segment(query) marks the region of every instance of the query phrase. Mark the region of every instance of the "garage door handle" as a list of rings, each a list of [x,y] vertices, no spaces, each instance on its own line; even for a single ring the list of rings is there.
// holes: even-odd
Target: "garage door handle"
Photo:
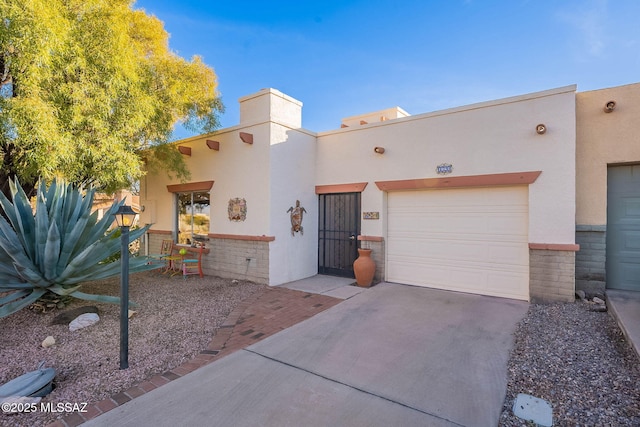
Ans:
[[[352,235],[348,238],[351,240],[355,240],[355,235]]]

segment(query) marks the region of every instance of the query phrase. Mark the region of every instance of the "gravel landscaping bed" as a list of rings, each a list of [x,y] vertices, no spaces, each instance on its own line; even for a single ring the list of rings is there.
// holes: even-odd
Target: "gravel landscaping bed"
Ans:
[[[130,300],[139,305],[130,309],[138,311],[129,321],[129,369],[119,370],[119,305],[99,304],[88,301],[76,300],[63,309],[41,313],[26,309],[0,320],[0,385],[36,368],[41,361],[56,370],[55,389],[42,402],[94,403],[124,390],[152,376],[174,368],[191,359],[205,349],[229,313],[243,300],[253,294],[266,289],[265,285],[212,277],[167,277],[155,271],[130,275]],[[50,325],[55,316],[72,308],[95,304],[99,308],[100,321],[95,325],[73,332],[69,331],[68,325]],[[0,416],[0,426],[42,426],[54,421],[60,414],[39,412]],[[118,296],[120,287],[119,278],[86,284],[81,291]],[[47,336],[53,336],[57,344],[44,349],[41,344]]]
[[[190,360],[206,347],[229,313],[244,299],[268,287],[254,283],[209,277],[172,278],[151,272],[131,275],[130,299],[139,304],[130,322],[129,370],[119,370],[119,306],[76,300],[64,309],[41,313],[26,309],[0,320],[0,384],[35,369],[41,361],[56,369],[55,388],[42,402],[94,403]],[[514,345],[508,365],[508,384],[499,426],[534,426],[512,414],[512,407],[518,393],[524,393],[547,400],[553,407],[553,426],[640,426],[640,362],[609,313],[593,311],[593,304],[579,301],[566,304],[531,304],[527,313],[516,329]],[[95,304],[100,310],[100,323],[71,333],[66,325],[50,325],[53,318],[65,310]],[[55,420],[60,414],[38,412],[24,414],[0,415],[0,426],[43,426]],[[85,285],[84,292],[118,295],[120,286],[118,278]],[[50,334],[57,342],[51,348],[43,348],[41,343]]]
[[[515,342],[508,365],[508,383],[506,397],[500,422],[500,426],[533,426],[512,414],[512,407],[518,393],[523,393],[544,399],[553,406],[553,426],[640,426],[640,373],[639,360],[614,320],[607,312],[592,312],[592,305],[586,302],[579,301],[575,303],[545,305],[531,304],[527,314],[518,326],[515,335]]]

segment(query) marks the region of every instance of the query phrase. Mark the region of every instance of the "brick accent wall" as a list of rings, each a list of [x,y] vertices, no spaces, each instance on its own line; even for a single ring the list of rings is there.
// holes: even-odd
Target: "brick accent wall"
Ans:
[[[166,239],[172,239],[171,233],[161,233],[154,232],[148,233],[144,236],[148,239],[148,252],[144,255],[155,254],[159,254],[162,246],[162,241]],[[144,253],[144,245],[142,249],[141,247],[141,252]]]
[[[251,281],[267,285],[269,281],[269,242],[243,239],[223,238],[210,237],[205,247],[210,251],[202,255],[202,266],[204,274],[218,277]],[[149,254],[156,254],[160,252],[162,240],[171,238],[171,233],[148,233],[149,245]]]
[[[258,283],[265,284],[269,284],[269,242],[265,241],[242,240],[238,240],[230,238],[215,238],[211,237],[207,245],[210,251],[206,256],[203,256],[203,270],[205,274],[213,275],[225,278],[240,279],[252,281]]]
[[[576,225],[576,243],[580,245],[580,251],[576,253],[576,259],[575,263],[576,271],[576,289],[584,291],[588,293],[604,293],[606,286],[606,225]]]
[[[575,251],[570,251],[535,249],[530,249],[530,299],[532,303],[565,302],[573,302],[575,299]]]
[[[376,264],[376,270],[374,276],[373,283],[379,283],[385,279],[385,242],[383,241],[362,240],[360,243],[360,247],[364,249],[372,249],[371,257]]]

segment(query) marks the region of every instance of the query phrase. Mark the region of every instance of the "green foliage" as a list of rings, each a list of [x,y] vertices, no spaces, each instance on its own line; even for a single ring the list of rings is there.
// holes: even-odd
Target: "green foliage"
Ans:
[[[113,214],[124,202],[115,202],[102,218],[98,220],[98,212],[91,213],[94,195],[94,189],[87,190],[84,196],[80,189],[72,185],[65,185],[54,180],[48,190],[41,180],[36,199],[35,214],[32,209],[29,199],[18,182],[10,181],[12,202],[0,193],[0,205],[7,219],[0,215],[0,317],[4,317],[32,304],[48,291],[60,295],[101,302],[119,303],[119,298],[108,296],[80,293],[81,283],[94,280],[99,280],[118,275],[121,271],[121,261],[109,262],[104,261],[120,250],[121,240],[113,237],[118,228],[108,232],[113,220]],[[149,270],[158,266],[148,265],[145,257],[130,257],[130,272]],[[148,230],[148,226],[130,232],[130,241],[136,240]]]
[[[224,110],[218,94],[216,74],[197,55],[188,61],[169,50],[168,36],[161,21],[141,10],[134,10],[132,0],[0,0],[0,162],[0,185],[8,182],[8,177],[18,176],[23,183],[34,184],[39,176],[48,181],[61,176],[71,183],[94,186],[109,191],[127,187],[144,173],[145,161],[150,168],[164,170],[182,179],[188,178],[189,172],[175,147],[168,144],[174,125],[180,121],[195,131],[209,132],[218,127],[218,114]]]

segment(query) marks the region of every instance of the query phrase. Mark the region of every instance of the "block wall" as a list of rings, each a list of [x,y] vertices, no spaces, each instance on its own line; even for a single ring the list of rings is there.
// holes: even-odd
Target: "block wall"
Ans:
[[[205,247],[210,251],[202,256],[202,266],[204,274],[218,277],[242,280],[247,280],[263,284],[269,284],[269,242],[261,241],[215,238],[210,238]],[[171,234],[148,233],[149,243],[149,254],[156,254],[160,252],[162,240],[171,238]]]
[[[258,283],[265,284],[269,284],[269,242],[261,241],[244,240],[217,238],[210,238],[207,246],[209,253],[203,257],[203,270],[205,274],[217,276],[225,278],[249,280]]]
[[[575,301],[575,252],[571,251],[545,250],[530,249],[530,302],[535,303],[562,302],[571,302]]]
[[[606,225],[576,225],[576,243],[580,245],[580,249],[576,254],[575,266],[576,268],[576,289],[585,291],[587,293],[604,293],[606,286]]]

